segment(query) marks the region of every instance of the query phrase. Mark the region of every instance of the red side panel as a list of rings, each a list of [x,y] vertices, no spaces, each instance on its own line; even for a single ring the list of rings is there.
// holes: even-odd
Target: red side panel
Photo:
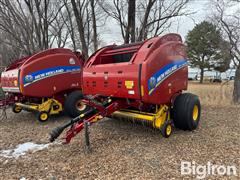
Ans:
[[[21,68],[19,77],[21,93],[26,96],[39,97],[50,97],[57,93],[71,89],[81,89],[82,61],[74,53],[69,50],[60,51],[52,54],[51,51],[48,53],[44,52],[44,54],[42,55],[37,54],[24,63]]]
[[[120,63],[118,64],[107,64],[95,66],[90,68],[84,69],[83,78],[84,76],[83,87],[83,92],[86,94],[99,94],[107,96],[120,97],[139,99],[140,97],[138,81],[138,73],[139,69],[139,65],[133,64],[124,63]]]
[[[141,79],[142,91],[142,100],[147,103],[160,104],[169,103],[172,97],[177,93],[187,89],[188,70],[186,57],[184,47],[182,43],[173,42],[169,42],[159,47],[158,51],[154,51],[149,57],[148,61],[143,63],[142,74],[144,74]]]

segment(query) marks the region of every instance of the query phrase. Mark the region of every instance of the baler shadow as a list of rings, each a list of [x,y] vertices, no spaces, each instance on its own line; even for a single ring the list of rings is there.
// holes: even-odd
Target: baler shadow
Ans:
[[[100,127],[105,130],[109,131],[113,131],[114,128],[114,132],[120,135],[124,134],[136,136],[153,137],[157,137],[161,136],[160,130],[152,127],[151,123],[148,123],[144,121],[136,121],[125,119],[119,119],[109,118],[105,118],[105,119],[99,122]],[[179,131],[177,128],[176,131]],[[175,132],[173,132],[173,136],[174,134]],[[175,131],[175,129],[173,130]]]

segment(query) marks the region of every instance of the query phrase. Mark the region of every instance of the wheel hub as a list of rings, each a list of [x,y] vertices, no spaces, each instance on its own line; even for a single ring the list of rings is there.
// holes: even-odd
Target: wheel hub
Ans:
[[[16,105],[15,109],[18,113],[19,112],[23,109],[21,107],[17,106]]]
[[[41,120],[43,120],[43,121],[47,119],[48,117],[48,115],[44,113],[40,115]]]
[[[170,124],[169,124],[166,129],[166,134],[169,135],[171,134],[172,128]]]
[[[194,105],[193,112],[193,120],[196,121],[197,121],[199,114],[199,109],[197,105]]]
[[[82,111],[86,109],[86,104],[84,103],[80,100],[78,102],[77,100],[76,106],[77,110]]]

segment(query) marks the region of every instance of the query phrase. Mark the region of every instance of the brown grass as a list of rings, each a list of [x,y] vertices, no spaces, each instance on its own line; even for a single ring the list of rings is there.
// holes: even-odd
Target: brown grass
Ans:
[[[191,84],[189,86],[189,91],[200,96],[202,106],[201,117],[199,128],[192,132],[184,131],[174,128],[173,134],[167,139],[161,137],[158,129],[152,130],[151,128],[124,121],[105,119],[96,123],[90,127],[90,136],[92,153],[86,154],[84,147],[84,131],[78,134],[69,145],[55,144],[47,149],[33,153],[32,151],[17,159],[9,159],[0,156],[0,180],[13,179],[52,179],[142,179],[196,179],[196,175],[191,176],[181,175],[180,167],[181,161],[196,162],[196,165],[207,165],[208,161],[215,165],[237,166],[237,176],[217,176],[219,175],[208,176],[204,179],[240,179],[239,168],[240,163],[239,159],[240,135],[239,131],[240,127],[240,107],[230,106],[231,102],[232,84],[221,85],[219,84]],[[19,144],[27,142],[41,143],[48,143],[49,133],[52,129],[69,121],[69,118],[61,116],[51,117],[48,122],[44,123],[38,122],[34,113],[24,112],[20,114],[13,114],[10,109],[7,111],[8,119],[0,119],[0,150],[7,150],[15,148]]]
[[[201,104],[205,105],[218,106],[226,106],[233,105],[232,99],[233,87],[233,82],[227,82],[219,84],[207,83],[209,84],[202,84],[191,82],[190,82],[188,87],[188,91],[197,95],[198,95],[201,101]]]

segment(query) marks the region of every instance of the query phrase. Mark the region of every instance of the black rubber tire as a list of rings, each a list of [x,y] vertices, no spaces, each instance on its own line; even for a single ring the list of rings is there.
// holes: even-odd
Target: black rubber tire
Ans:
[[[66,114],[71,117],[74,118],[87,111],[91,108],[87,106],[86,107],[84,110],[80,111],[76,108],[76,104],[79,100],[83,99],[83,95],[81,91],[73,91],[75,92],[71,92],[66,98],[64,105],[64,109]]]
[[[49,113],[45,111],[41,111],[43,112],[38,112],[37,114],[37,118],[39,122],[44,122],[48,121],[49,117]],[[45,117],[44,119],[40,116],[44,115],[42,114],[46,115],[46,119]]]
[[[174,105],[172,110],[173,116],[173,120],[175,127],[180,129],[183,130],[187,130],[191,131],[196,129],[198,126],[200,119],[201,109],[201,105],[198,96],[195,95],[190,93],[185,93],[177,96],[174,102]],[[196,117],[194,121],[194,117],[193,114],[194,108],[196,105],[198,109],[198,114],[197,119]]]
[[[161,129],[161,133],[164,138],[168,138],[172,133],[173,128],[172,127],[172,123],[169,121],[168,121],[164,123]],[[170,132],[168,132],[168,126],[170,126]]]
[[[23,109],[15,104],[12,106],[12,111],[15,113],[20,113],[22,110]]]

